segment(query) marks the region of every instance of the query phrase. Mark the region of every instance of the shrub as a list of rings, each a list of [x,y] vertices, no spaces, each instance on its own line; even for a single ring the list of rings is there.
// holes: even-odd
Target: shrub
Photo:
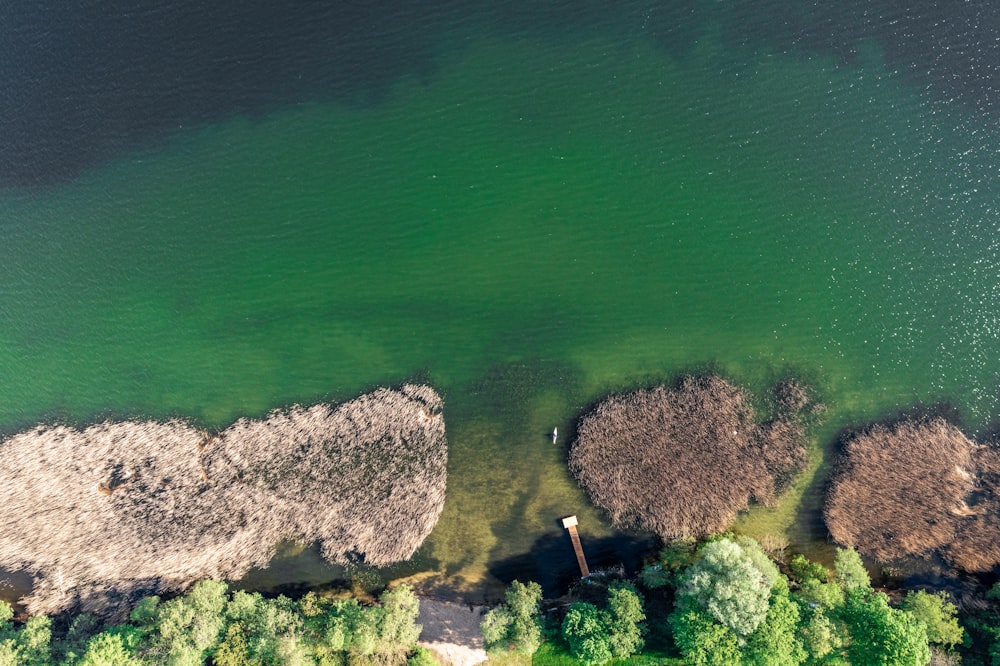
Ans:
[[[580,602],[573,604],[564,619],[562,631],[574,658],[586,665],[593,666],[604,663],[613,658],[624,659],[641,650],[644,644],[642,623],[645,619],[642,597],[630,585],[620,584],[609,587],[607,609],[600,609],[590,603]]]
[[[505,592],[505,604],[488,612],[480,627],[487,651],[504,650],[526,655],[534,654],[541,644],[541,629],[538,616],[542,592],[541,588],[536,582],[529,582],[526,586],[515,579]]]
[[[407,660],[407,666],[439,666],[439,662],[431,651],[425,648],[417,646]]]
[[[813,580],[823,583],[827,582],[829,576],[829,572],[823,565],[809,560],[802,554],[796,554],[791,559],[789,566],[791,572],[794,579],[800,583]]]
[[[871,585],[869,575],[857,551],[852,548],[838,549],[835,559],[835,574],[837,582],[843,590],[847,591],[868,589]]]
[[[964,632],[956,617],[957,609],[948,599],[948,595],[944,592],[933,594],[921,590],[908,592],[901,605],[901,609],[912,614],[916,619],[924,624],[929,642],[951,648],[963,642]]]
[[[850,640],[847,651],[848,660],[854,666],[926,666],[931,658],[925,625],[909,613],[890,607],[885,594],[868,590],[854,590],[848,593],[843,613],[848,629]]]

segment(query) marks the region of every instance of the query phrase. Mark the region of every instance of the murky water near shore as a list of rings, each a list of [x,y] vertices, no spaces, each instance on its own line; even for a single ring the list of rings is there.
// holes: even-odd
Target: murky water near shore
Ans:
[[[578,514],[585,543],[607,544],[608,561],[625,558],[636,542],[614,535],[566,474],[564,447],[582,410],[605,394],[711,365],[757,391],[789,372],[811,381],[831,409],[815,444],[818,456],[839,430],[917,404],[954,404],[970,431],[990,429],[998,413],[1000,338],[996,163],[1000,145],[986,80],[942,88],[957,47],[975,51],[974,31],[927,43],[931,54],[908,54],[886,26],[901,20],[929,40],[934,17],[874,16],[850,38],[825,40],[845,17],[792,16],[779,31],[780,3],[752,12],[735,2],[731,12],[685,9],[680,2],[669,11],[629,5],[613,18],[593,10],[564,26],[565,13],[502,16],[454,8],[427,16],[425,30],[377,33],[403,54],[371,53],[371,85],[363,85],[364,64],[308,69],[339,54],[301,55],[318,33],[287,37],[287,78],[226,107],[240,76],[222,81],[219,104],[194,100],[130,133],[92,135],[93,151],[75,145],[64,158],[13,153],[0,195],[0,429],[10,433],[42,421],[90,422],[106,417],[183,415],[212,428],[283,405],[350,398],[376,385],[427,380],[443,394],[450,445],[448,500],[442,519],[414,562],[399,569],[432,588],[482,593],[484,582],[521,573],[557,578],[574,565],[569,544],[558,560],[559,516]],[[758,533],[777,532],[807,550],[826,538],[816,522],[822,463],[797,488],[803,511],[754,514],[743,526]],[[261,586],[321,581],[335,574],[302,556],[262,575]],[[331,40],[356,57],[365,39],[345,28],[358,42]],[[546,436],[556,425],[565,435],[556,447]],[[937,70],[919,67],[937,52]]]

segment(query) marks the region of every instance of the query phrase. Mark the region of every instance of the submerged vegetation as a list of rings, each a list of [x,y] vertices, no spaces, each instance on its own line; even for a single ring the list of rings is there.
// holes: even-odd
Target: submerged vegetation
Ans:
[[[777,390],[778,415],[771,421],[758,424],[750,393],[716,376],[686,377],[676,388],[657,387],[608,398],[582,419],[569,459],[570,468],[596,505],[606,510],[615,526],[645,528],[667,539],[685,536],[704,536],[726,529],[751,500],[769,504],[790,476],[805,465],[806,455],[803,415],[810,402],[804,387],[789,381]]]
[[[825,512],[828,528],[835,539],[881,561],[938,554],[958,567],[970,571],[987,571],[1000,563],[1000,499],[997,482],[1000,477],[1000,456],[995,449],[976,444],[953,425],[939,419],[921,421],[903,421],[890,426],[876,425],[845,441],[843,456],[828,494]]]
[[[0,445],[0,519],[6,530],[0,546],[0,567],[27,571],[35,577],[33,593],[23,601],[32,613],[53,613],[72,608],[108,614],[142,595],[176,591],[201,578],[236,579],[254,566],[266,566],[282,539],[319,544],[323,556],[332,561],[383,565],[408,559],[431,531],[444,507],[447,449],[440,397],[428,386],[407,385],[398,390],[380,389],[339,406],[323,404],[274,412],[265,420],[241,419],[215,437],[180,421],[100,423],[80,431],[66,426],[43,426],[17,435]]]

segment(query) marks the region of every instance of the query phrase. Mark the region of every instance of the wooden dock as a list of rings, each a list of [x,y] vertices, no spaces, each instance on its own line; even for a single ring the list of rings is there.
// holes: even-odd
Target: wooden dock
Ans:
[[[569,533],[574,549],[581,573],[581,577],[588,577],[590,574],[589,570],[577,530],[578,518],[574,515],[562,519],[563,526]]]

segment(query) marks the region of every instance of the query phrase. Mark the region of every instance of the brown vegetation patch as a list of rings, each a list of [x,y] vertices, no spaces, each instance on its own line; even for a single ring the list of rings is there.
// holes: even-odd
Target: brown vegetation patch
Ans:
[[[657,387],[608,398],[583,419],[570,454],[569,466],[594,503],[608,512],[614,525],[648,529],[665,538],[706,535],[725,529],[751,500],[766,503],[773,499],[780,485],[805,464],[804,431],[796,416],[807,403],[792,395],[787,414],[778,421],[757,424],[749,393],[719,377],[686,377],[676,389]]]
[[[1000,563],[1000,451],[993,447],[979,446],[973,451],[974,468],[976,473],[974,490],[965,500],[966,513],[957,521],[956,538],[948,549],[947,556],[957,566],[968,571],[989,571]]]
[[[828,528],[835,539],[879,560],[891,560],[911,556],[924,556],[953,542],[955,538],[958,514],[973,486],[971,471],[973,443],[956,427],[941,419],[924,422],[902,422],[889,427],[878,425],[848,440],[844,448],[844,455],[826,501],[826,517]]]
[[[959,568],[969,571],[987,571],[1000,564],[1000,450],[976,444],[954,426],[940,419],[926,421],[908,421],[889,426],[878,425],[849,439],[826,501],[826,523],[835,539],[879,560],[893,560],[911,556],[924,557],[936,552]]]
[[[265,421],[241,419],[214,438],[183,422],[105,422],[81,431],[63,426],[41,426],[0,443],[0,521],[6,530],[0,544],[0,567],[30,571],[36,578],[33,593],[24,600],[32,613],[52,613],[76,606],[99,613],[112,595],[146,594],[177,590],[200,578],[236,579],[254,566],[266,566],[280,541],[318,542],[326,559],[343,562],[356,557],[376,566],[408,559],[431,531],[442,511],[445,493],[447,449],[439,395],[427,386],[406,386],[401,390],[380,389],[339,406],[323,404],[274,412]]]

